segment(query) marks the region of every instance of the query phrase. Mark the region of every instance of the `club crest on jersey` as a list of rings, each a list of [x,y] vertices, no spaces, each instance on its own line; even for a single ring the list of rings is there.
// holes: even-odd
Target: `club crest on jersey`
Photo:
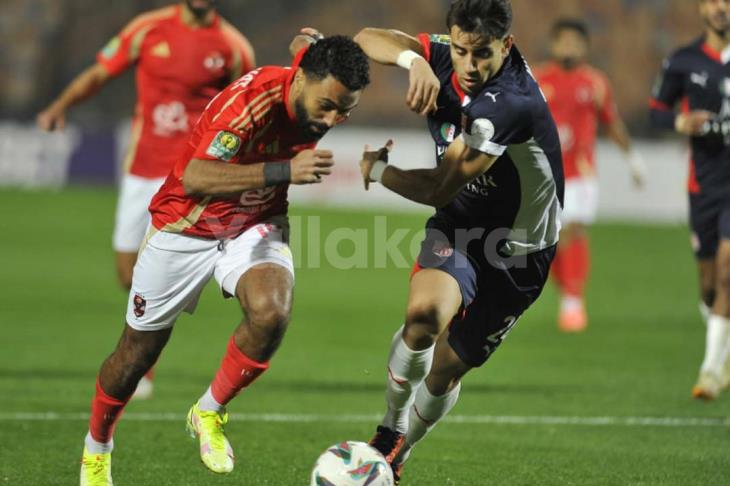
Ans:
[[[454,141],[456,129],[455,125],[448,123],[444,123],[441,127],[441,135],[445,141],[450,143]]]
[[[434,245],[432,250],[435,255],[444,258],[448,258],[452,256],[454,252],[453,248],[447,243],[440,241],[435,241]]]
[[[111,39],[102,50],[101,54],[104,58],[109,59],[113,57],[117,52],[121,44],[119,37],[118,36]]]
[[[211,71],[215,71],[221,69],[225,66],[225,59],[221,54],[217,52],[213,52],[213,53],[209,55],[205,58],[203,63],[205,68]]]
[[[134,311],[133,309],[134,314],[137,318],[141,318],[145,314],[146,308],[146,300],[138,294],[135,294],[133,301]]]
[[[230,161],[237,153],[241,145],[241,139],[236,135],[230,132],[224,131],[220,131],[216,136],[208,148],[206,152],[207,155],[226,161]]]
[[[723,79],[720,84],[720,91],[722,95],[726,97],[730,97],[730,78],[723,78]]]

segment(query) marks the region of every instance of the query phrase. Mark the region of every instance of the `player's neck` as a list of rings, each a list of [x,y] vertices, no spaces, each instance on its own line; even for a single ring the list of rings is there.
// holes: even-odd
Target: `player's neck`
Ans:
[[[210,26],[212,24],[215,17],[215,11],[211,10],[206,13],[204,17],[198,18],[188,7],[184,2],[181,10],[181,19],[184,24],[189,27],[194,28],[202,28]]]
[[[730,45],[730,32],[723,35],[709,28],[706,33],[706,41],[709,46],[713,49],[718,52],[722,51]]]

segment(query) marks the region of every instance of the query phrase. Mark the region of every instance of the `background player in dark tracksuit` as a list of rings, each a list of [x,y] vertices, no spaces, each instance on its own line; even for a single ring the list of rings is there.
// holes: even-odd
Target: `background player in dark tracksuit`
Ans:
[[[707,26],[705,35],[675,52],[666,60],[650,101],[652,122],[656,126],[674,130],[690,137],[691,151],[689,182],[690,224],[692,232],[692,245],[698,262],[703,314],[707,322],[706,349],[698,380],[692,391],[694,398],[713,399],[730,383],[730,265],[730,64],[730,2],[723,0],[699,0],[700,13]],[[675,114],[674,107],[681,104],[681,113]]]
[[[374,180],[406,198],[438,208],[426,225],[427,230],[411,283],[405,326],[394,335],[388,366],[387,414],[371,442],[390,462],[397,477],[412,448],[456,403],[462,375],[484,364],[522,314],[540,295],[556,250],[563,193],[563,174],[558,134],[547,104],[509,32],[512,16],[509,0],[460,0],[452,4],[447,23],[451,35],[420,35],[416,38],[393,30],[365,29],[355,38],[369,57],[376,62],[410,68],[410,87],[407,100],[411,110],[428,115],[428,126],[437,148],[438,168],[405,171],[386,164],[392,141],[379,151],[365,151],[361,165],[366,186]]]

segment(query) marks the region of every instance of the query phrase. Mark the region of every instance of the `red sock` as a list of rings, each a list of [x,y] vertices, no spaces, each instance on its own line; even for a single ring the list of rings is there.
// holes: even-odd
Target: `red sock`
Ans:
[[[226,353],[211,385],[211,392],[215,401],[224,406],[230,401],[244,388],[251,384],[260,375],[269,368],[269,362],[263,363],[257,362],[248,357],[240,351],[236,345],[232,336],[228,344]]]
[[[572,240],[567,246],[564,251],[564,255],[565,259],[563,264],[564,280],[563,291],[567,294],[579,297],[583,296],[589,273],[590,261],[588,241],[587,237],[579,237]]]
[[[89,422],[89,428],[91,436],[95,441],[102,443],[108,443],[112,438],[116,423],[121,415],[124,408],[129,399],[121,400],[111,397],[105,393],[100,384],[99,378],[97,376],[96,387],[96,393],[92,401],[91,415]]]

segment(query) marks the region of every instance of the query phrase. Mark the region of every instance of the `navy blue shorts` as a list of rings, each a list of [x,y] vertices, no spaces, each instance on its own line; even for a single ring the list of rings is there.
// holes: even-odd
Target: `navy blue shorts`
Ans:
[[[460,358],[467,364],[474,367],[482,366],[501,343],[523,313],[540,295],[547,281],[550,266],[555,254],[555,246],[519,258],[517,265],[506,260],[481,261],[453,248],[447,239],[427,231],[427,235],[422,245],[415,272],[422,268],[439,269],[449,274],[458,282],[462,296],[462,309],[452,321],[449,328],[449,343]]]
[[[690,226],[692,231],[691,242],[696,258],[701,259],[715,258],[721,240],[730,238],[730,201],[714,198],[699,194],[691,194],[689,199],[690,215]]]

